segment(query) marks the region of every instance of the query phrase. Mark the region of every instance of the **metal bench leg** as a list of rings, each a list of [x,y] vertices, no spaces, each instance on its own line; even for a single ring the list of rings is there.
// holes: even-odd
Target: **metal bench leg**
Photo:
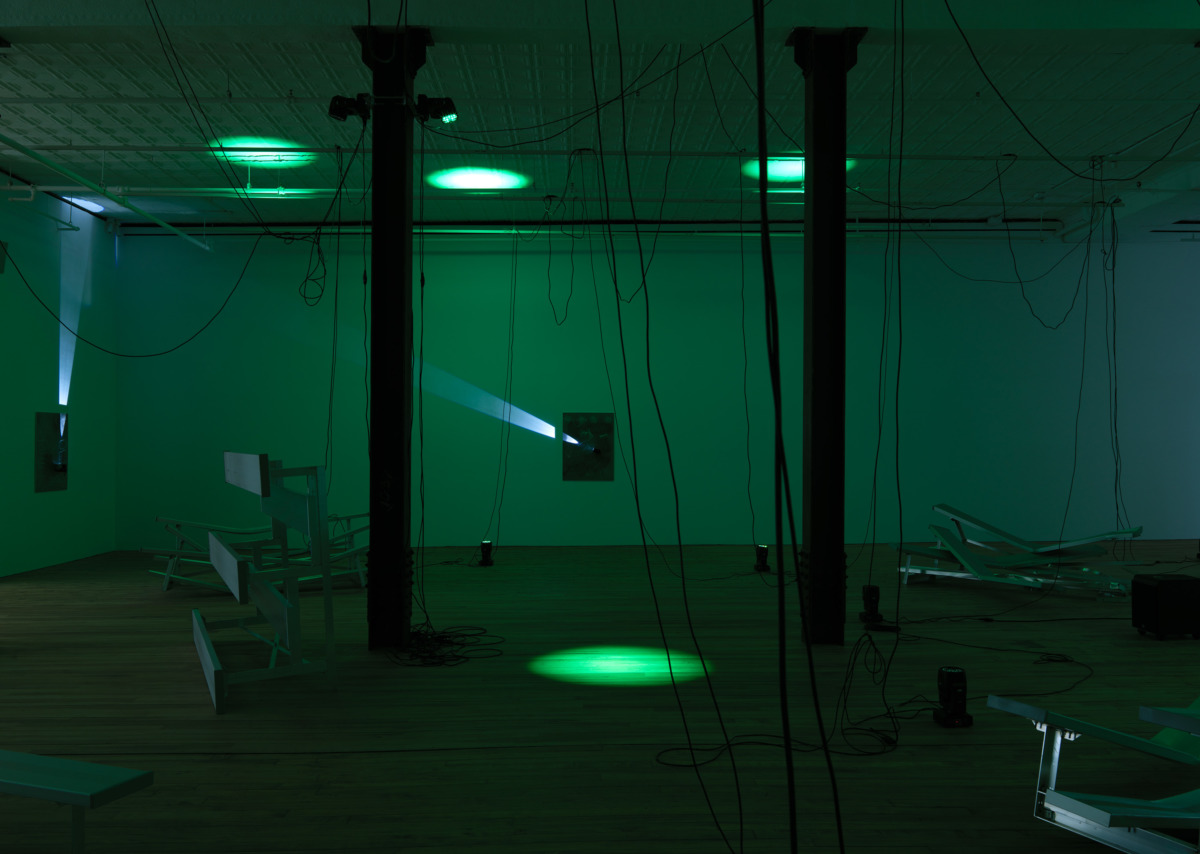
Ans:
[[[1043,743],[1039,768],[1039,777],[1037,790],[1035,794],[1035,804],[1034,815],[1040,818],[1051,820],[1053,818],[1044,807],[1045,794],[1056,788],[1060,760],[1064,741],[1073,741],[1078,737],[1077,733],[1043,723],[1035,723],[1035,727],[1043,733]]]
[[[71,854],[85,854],[85,818],[86,808],[82,806],[72,805]]]

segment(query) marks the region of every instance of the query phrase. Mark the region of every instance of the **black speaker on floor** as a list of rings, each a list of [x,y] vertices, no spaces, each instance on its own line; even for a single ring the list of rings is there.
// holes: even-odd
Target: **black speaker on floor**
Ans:
[[[880,596],[880,588],[875,585],[864,585],[862,589],[864,610],[859,615],[862,622],[870,624],[882,623],[884,619],[879,610]]]
[[[933,715],[935,721],[942,726],[954,728],[968,727],[973,724],[973,718],[966,710],[967,693],[965,672],[961,667],[945,666],[938,670],[938,691],[940,708],[934,710]]]
[[[1171,574],[1138,574],[1133,577],[1131,585],[1132,610],[1132,625],[1142,634],[1152,634],[1161,640],[1170,636],[1189,635],[1200,638],[1200,578]]]

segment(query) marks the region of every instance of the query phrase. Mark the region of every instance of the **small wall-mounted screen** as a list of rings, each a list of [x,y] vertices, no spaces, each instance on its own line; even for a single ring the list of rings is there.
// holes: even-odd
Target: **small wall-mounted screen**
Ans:
[[[613,451],[614,445],[614,417],[612,412],[593,412],[589,413],[563,413],[563,480],[602,481],[612,481],[614,473]]]
[[[36,412],[35,417],[34,460],[34,492],[41,492],[65,490],[68,484],[67,463],[67,415],[62,413]]]

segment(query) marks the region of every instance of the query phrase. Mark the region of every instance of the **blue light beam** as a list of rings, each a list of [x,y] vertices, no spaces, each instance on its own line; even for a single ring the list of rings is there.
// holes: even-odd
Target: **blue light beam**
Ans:
[[[60,406],[66,406],[68,402],[76,347],[76,336],[70,330],[78,330],[82,307],[91,303],[92,268],[92,254],[89,250],[93,222],[91,217],[81,218],[79,232],[60,232],[60,293],[59,312],[62,322],[59,327],[59,342],[58,401]]]
[[[424,391],[472,410],[553,439],[558,435],[554,426],[494,395],[426,362],[423,368],[422,386]],[[578,443],[569,437],[564,436],[564,441]]]

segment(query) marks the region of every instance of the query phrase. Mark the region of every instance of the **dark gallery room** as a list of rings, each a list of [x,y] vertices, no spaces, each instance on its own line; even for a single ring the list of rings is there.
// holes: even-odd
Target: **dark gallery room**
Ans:
[[[1200,286],[1200,2],[859,0],[421,2],[417,0],[66,0],[7,4],[0,24],[0,350],[9,365],[0,430],[0,732],[0,850],[7,854],[693,854],[1046,852],[1200,853]]]

